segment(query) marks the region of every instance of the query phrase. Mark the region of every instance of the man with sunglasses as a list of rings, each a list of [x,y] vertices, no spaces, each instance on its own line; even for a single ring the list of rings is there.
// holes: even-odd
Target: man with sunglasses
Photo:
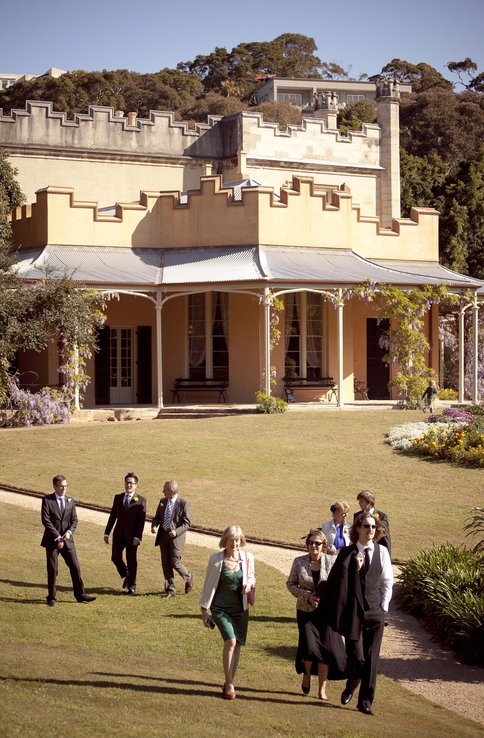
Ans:
[[[132,472],[128,472],[124,478],[125,492],[115,495],[111,511],[104,535],[104,542],[109,545],[109,536],[114,526],[112,545],[112,555],[111,559],[123,581],[123,588],[127,588],[127,595],[136,595],[137,551],[142,539],[146,515],[146,499],[137,493],[138,476]],[[126,550],[126,564],[123,559],[123,551]]]
[[[359,685],[357,708],[364,715],[372,715],[372,705],[375,693],[377,672],[386,615],[392,594],[393,574],[390,557],[387,548],[375,542],[375,535],[382,526],[381,522],[371,514],[363,513],[355,519],[350,534],[351,545],[342,548],[329,575],[325,595],[326,608],[325,617],[332,628],[344,636],[348,661],[346,686],[341,695],[341,703],[346,706],[351,700],[355,691]]]

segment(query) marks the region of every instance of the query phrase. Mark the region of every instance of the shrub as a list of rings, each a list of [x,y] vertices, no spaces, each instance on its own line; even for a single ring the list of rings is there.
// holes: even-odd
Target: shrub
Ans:
[[[469,536],[482,536],[473,549],[473,553],[477,553],[484,554],[484,509],[476,507],[471,510],[471,514],[467,519],[464,529],[466,537]]]
[[[25,390],[19,388],[16,382],[12,380],[8,388],[8,405],[14,412],[5,420],[9,425],[18,426],[45,425],[59,423],[69,423],[71,412],[69,403],[65,398],[63,393],[55,389],[45,388],[36,393]]]
[[[260,413],[270,414],[283,413],[287,411],[287,402],[281,398],[268,395],[264,391],[259,391],[256,395],[256,410]]]
[[[424,619],[432,631],[447,645],[468,661],[482,664],[484,660],[484,598],[482,593],[484,582],[483,572],[484,556],[461,546],[447,544],[421,552],[402,567],[396,597],[400,604],[411,613]]]
[[[438,398],[441,400],[457,400],[458,398],[458,393],[455,389],[449,388],[445,388],[438,391]]]

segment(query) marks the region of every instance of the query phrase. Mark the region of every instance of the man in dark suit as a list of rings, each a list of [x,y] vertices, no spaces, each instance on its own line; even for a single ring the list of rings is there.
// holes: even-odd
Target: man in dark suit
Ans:
[[[191,523],[189,507],[186,500],[178,496],[178,483],[174,480],[166,482],[163,489],[164,498],[160,500],[157,510],[152,522],[151,532],[155,533],[158,527],[158,531],[155,541],[155,546],[160,546],[161,559],[165,585],[166,598],[174,596],[176,592],[174,576],[174,569],[185,580],[185,595],[193,589],[193,576],[182,563],[182,557],[186,536],[186,531]]]
[[[85,592],[73,538],[73,534],[77,526],[78,521],[74,499],[66,496],[67,481],[64,475],[58,475],[53,478],[54,493],[47,495],[42,499],[41,516],[44,532],[41,544],[46,550],[46,555],[48,582],[48,589],[47,604],[52,607],[56,605],[56,580],[58,572],[58,556],[61,555],[69,569],[73,585],[74,595],[78,602],[93,602],[97,597],[87,595]]]
[[[376,532],[382,528],[381,522],[370,514],[363,513],[354,520],[350,535],[352,544],[341,549],[328,577],[325,592],[325,618],[332,628],[344,636],[348,660],[346,687],[341,696],[343,706],[349,703],[360,684],[357,709],[365,715],[372,715],[372,705],[375,693],[377,672],[385,619],[392,593],[393,573],[388,550],[374,541]]]
[[[137,557],[138,547],[142,539],[146,515],[146,503],[145,498],[137,494],[138,477],[132,471],[125,475],[125,492],[114,496],[113,504],[104,534],[104,542],[109,545],[109,536],[114,526],[112,545],[112,555],[111,559],[123,581],[123,588],[127,588],[127,595],[136,595]],[[123,551],[126,550],[126,564],[123,558]]]
[[[391,543],[389,522],[387,514],[375,508],[376,497],[370,490],[361,490],[357,496],[357,501],[361,510],[354,513],[354,519],[363,512],[372,514],[381,521],[384,531],[382,536],[378,539],[378,543],[385,546],[388,550],[391,558]]]

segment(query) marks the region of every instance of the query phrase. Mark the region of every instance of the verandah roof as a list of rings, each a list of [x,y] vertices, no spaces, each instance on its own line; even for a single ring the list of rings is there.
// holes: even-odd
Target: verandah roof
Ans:
[[[484,289],[484,283],[446,268],[436,262],[369,260],[358,255],[349,249],[269,246],[265,245],[254,246],[167,249],[53,245],[21,251],[17,256],[16,267],[19,276],[31,280],[42,279],[47,272],[57,276],[66,274],[83,285],[139,288],[231,283],[238,283],[264,286],[269,283],[286,284],[312,284],[324,288],[334,288],[359,284],[367,280],[404,286],[445,284],[454,289]]]

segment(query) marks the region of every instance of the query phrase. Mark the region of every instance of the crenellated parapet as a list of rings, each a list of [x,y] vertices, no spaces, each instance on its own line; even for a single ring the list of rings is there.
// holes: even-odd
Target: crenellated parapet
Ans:
[[[134,114],[122,115],[112,107],[90,106],[87,114],[76,114],[73,120],[68,119],[65,113],[53,111],[52,103],[39,101],[27,101],[25,110],[12,110],[10,115],[4,115],[0,109],[0,145],[8,147],[25,147],[83,151],[126,152],[148,155],[152,154],[161,155],[183,156],[186,149],[208,129],[208,125],[198,125],[195,130],[189,129],[187,124],[175,121],[173,112],[151,111],[147,119],[137,118]]]
[[[75,199],[73,188],[50,187],[39,191],[35,203],[18,209],[11,217],[15,243],[23,248],[49,244],[118,247],[180,248],[253,245],[259,244],[296,247],[339,248],[350,249],[367,258],[438,260],[438,212],[431,209],[414,209],[410,219],[394,219],[391,228],[383,228],[379,218],[364,216],[347,188],[325,191],[320,190],[309,177],[296,177],[276,195],[272,187],[242,187],[242,199],[236,199],[232,190],[223,188],[220,176],[201,177],[199,189],[189,191],[185,200],[178,191],[144,191],[136,203],[118,203],[111,215],[102,214],[95,202],[79,201]]]

